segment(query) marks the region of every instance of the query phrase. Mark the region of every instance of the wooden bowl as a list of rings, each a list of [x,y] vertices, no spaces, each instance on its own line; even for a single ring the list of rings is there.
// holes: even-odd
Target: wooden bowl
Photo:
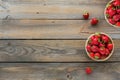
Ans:
[[[109,25],[110,25],[116,28],[120,28],[120,26],[117,26],[110,23],[109,22],[106,16],[106,11],[108,4],[109,4],[115,0],[112,0],[108,2],[105,8],[104,13],[105,19]]]
[[[88,44],[89,39],[94,35],[96,34],[91,34],[86,41],[85,45],[85,49],[87,54],[89,58],[95,61],[98,61],[99,62],[108,60],[112,55],[114,51],[114,43],[111,37],[108,35],[104,33],[100,32],[100,34],[103,34],[109,37],[113,45],[113,48],[111,52],[106,58],[102,59],[97,59],[93,58],[88,54],[91,54],[87,51],[86,47]]]

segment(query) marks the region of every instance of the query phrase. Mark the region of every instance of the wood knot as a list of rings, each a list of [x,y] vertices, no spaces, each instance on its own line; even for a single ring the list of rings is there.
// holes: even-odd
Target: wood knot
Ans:
[[[68,74],[66,75],[69,80],[72,80],[72,77],[70,73],[66,73]]]

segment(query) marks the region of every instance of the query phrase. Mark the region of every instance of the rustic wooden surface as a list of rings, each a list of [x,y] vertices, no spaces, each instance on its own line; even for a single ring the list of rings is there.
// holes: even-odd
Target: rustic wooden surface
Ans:
[[[117,29],[111,26],[105,21],[104,16],[104,10],[105,6],[109,0],[54,0],[0,0],[0,80],[120,80],[120,52],[120,29]],[[115,46],[115,50],[113,55],[110,59],[105,62],[100,62],[100,63],[90,60],[86,54],[84,47],[87,37],[94,32],[104,32],[110,35],[114,40]],[[90,13],[90,18],[95,17],[99,18],[100,22],[97,26],[91,26],[89,20],[84,20],[82,16],[84,9]],[[89,66],[93,68],[93,72],[90,76],[85,74],[85,67],[89,67]]]
[[[109,34],[112,38],[116,39],[120,39],[120,29],[117,29],[113,27],[108,24],[107,24],[105,20],[100,20],[99,24],[96,26],[91,26],[89,23],[89,21],[83,20],[1,20],[0,23],[1,23],[0,26],[0,39],[84,39],[86,40],[89,35],[90,37],[90,34],[97,32],[95,31],[100,32],[104,32]]]
[[[6,61],[13,62],[32,62],[30,61],[34,62],[36,61],[37,62],[93,62],[92,60],[88,58],[84,48],[85,40],[1,40],[0,43],[0,53],[1,53],[0,57],[0,61],[2,62]],[[120,40],[114,40],[115,46],[115,50],[113,56],[106,62],[111,62],[111,61],[113,62],[120,61],[120,57],[119,59],[120,53],[119,55],[120,49],[119,50],[120,46],[120,45],[117,44],[120,44]]]
[[[0,66],[0,80],[82,80],[80,79],[85,80],[120,80],[120,67],[119,63],[113,63],[115,64],[111,63],[30,63],[32,64],[26,63],[1,63]],[[90,66],[93,70],[94,68],[94,70],[93,74],[89,75],[86,75],[85,70],[84,72],[86,66]]]

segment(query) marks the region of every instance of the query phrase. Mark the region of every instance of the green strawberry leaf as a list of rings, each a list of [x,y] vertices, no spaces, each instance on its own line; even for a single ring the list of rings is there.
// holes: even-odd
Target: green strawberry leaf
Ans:
[[[99,57],[97,56],[95,56],[95,59],[99,59]]]
[[[95,35],[100,35],[100,32],[96,32]]]
[[[109,18],[109,14],[106,14],[106,17]]]
[[[110,5],[109,2],[106,6],[107,7],[111,6]]]

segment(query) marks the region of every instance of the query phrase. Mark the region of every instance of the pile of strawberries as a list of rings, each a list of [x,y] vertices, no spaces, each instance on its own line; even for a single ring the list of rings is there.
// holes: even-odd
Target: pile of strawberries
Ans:
[[[120,27],[120,0],[113,0],[112,2],[108,3],[108,4],[105,11],[106,17],[109,23],[113,25],[117,25],[115,26]]]
[[[89,55],[91,58],[99,60],[100,59],[104,59],[108,57],[111,53],[113,49],[113,44],[111,39],[106,35],[102,33],[96,33],[90,37],[86,46],[86,49],[89,54]]]

